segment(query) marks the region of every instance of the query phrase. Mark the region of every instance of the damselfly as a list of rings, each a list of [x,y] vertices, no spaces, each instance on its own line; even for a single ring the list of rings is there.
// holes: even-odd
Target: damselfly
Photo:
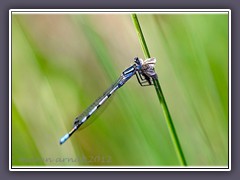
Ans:
[[[112,95],[115,91],[121,87],[134,75],[136,75],[138,81],[141,86],[148,86],[154,84],[152,83],[152,79],[157,78],[157,74],[155,72],[154,67],[156,62],[156,58],[151,58],[147,59],[144,61],[142,60],[137,57],[135,58],[134,59],[134,64],[129,67],[123,71],[121,75],[117,80],[109,89],[105,91],[101,97],[100,97],[85,110],[82,114],[75,118],[74,123],[72,130],[60,139],[60,144],[63,144],[78,128],[84,124],[91,115]]]

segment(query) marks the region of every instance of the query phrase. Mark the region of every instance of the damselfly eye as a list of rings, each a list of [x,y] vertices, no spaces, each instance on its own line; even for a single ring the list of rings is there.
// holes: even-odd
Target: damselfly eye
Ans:
[[[135,57],[134,60],[135,63],[139,64],[139,62],[140,62],[138,57]]]

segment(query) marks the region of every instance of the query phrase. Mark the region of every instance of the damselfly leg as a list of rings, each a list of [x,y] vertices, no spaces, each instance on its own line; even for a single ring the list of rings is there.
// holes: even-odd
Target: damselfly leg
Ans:
[[[153,85],[152,79],[146,75],[142,73],[139,73],[137,70],[136,75],[137,79],[140,85],[143,86],[149,86]]]

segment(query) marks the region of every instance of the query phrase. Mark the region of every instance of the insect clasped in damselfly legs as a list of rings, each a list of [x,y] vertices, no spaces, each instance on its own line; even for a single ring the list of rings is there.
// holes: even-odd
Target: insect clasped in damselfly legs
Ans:
[[[63,144],[78,128],[84,124],[91,115],[112,95],[115,91],[121,87],[134,75],[136,75],[138,81],[141,86],[148,86],[153,85],[152,79],[157,79],[157,75],[155,72],[154,67],[156,62],[156,58],[150,58],[143,61],[143,60],[137,57],[135,58],[134,59],[134,64],[129,67],[123,71],[121,75],[117,80],[117,81],[110,86],[110,88],[105,91],[102,96],[101,96],[90,105],[82,114],[75,118],[74,123],[72,130],[60,139],[60,144]]]

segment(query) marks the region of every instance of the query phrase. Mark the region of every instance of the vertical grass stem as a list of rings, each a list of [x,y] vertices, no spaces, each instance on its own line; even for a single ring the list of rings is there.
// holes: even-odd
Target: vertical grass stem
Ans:
[[[171,116],[169,111],[159,82],[158,79],[153,79],[154,86],[157,94],[158,96],[158,98],[163,110],[164,116],[166,120],[170,134],[172,140],[176,153],[181,165],[186,166],[187,166],[187,163],[182,150],[181,145],[176,132]],[[144,53],[145,58],[149,58],[151,57],[149,51],[140,25],[136,14],[132,14],[131,16],[140,42],[142,49]]]

